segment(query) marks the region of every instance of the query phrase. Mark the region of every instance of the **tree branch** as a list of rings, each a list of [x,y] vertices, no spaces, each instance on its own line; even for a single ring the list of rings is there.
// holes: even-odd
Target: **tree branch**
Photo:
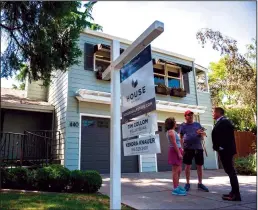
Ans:
[[[15,27],[11,28],[3,24],[0,24],[0,27],[2,27],[9,31],[17,30],[22,28],[24,26]]]

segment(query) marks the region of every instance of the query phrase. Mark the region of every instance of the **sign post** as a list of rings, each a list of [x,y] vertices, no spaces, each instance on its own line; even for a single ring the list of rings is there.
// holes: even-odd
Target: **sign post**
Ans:
[[[120,69],[126,64],[130,61],[136,56],[157,37],[164,31],[164,23],[156,21],[146,29],[126,50],[119,56],[120,47],[120,43],[114,39],[112,42],[112,62],[106,70],[102,73],[102,79],[107,80],[111,79],[111,136],[110,155],[111,159],[110,172],[110,209],[121,209],[121,124],[120,95]]]
[[[121,116],[120,107],[120,69],[115,69],[115,67],[111,73],[111,135],[110,158],[111,162],[110,169],[110,193],[111,197],[110,204],[111,209],[121,209],[121,181],[120,183],[121,175],[121,124],[120,120]],[[119,57],[120,51],[120,44],[117,40],[113,40],[111,49],[112,51],[111,58],[113,61]]]

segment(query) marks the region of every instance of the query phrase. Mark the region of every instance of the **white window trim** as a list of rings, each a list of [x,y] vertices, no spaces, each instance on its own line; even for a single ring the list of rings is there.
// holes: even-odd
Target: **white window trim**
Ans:
[[[160,64],[165,67],[164,68],[165,74],[163,75],[164,74],[155,73],[154,71],[154,76],[157,76],[164,77],[165,83],[166,86],[169,87],[168,84],[168,79],[171,78],[176,79],[180,81],[180,88],[184,89],[182,88],[184,88],[183,82],[183,78],[182,69],[183,68],[169,64]],[[168,76],[168,72],[170,72],[170,70],[168,70],[168,67],[173,67],[171,68],[179,69],[180,75],[181,76],[177,77]]]
[[[111,62],[100,58],[96,58],[96,53],[94,53],[93,60],[93,65],[94,71],[97,71],[96,66],[96,61],[101,61],[107,63],[111,64],[109,63]]]
[[[207,90],[205,91],[199,90],[197,87],[197,92],[200,93],[210,93],[210,90],[208,80],[208,75],[206,71],[203,71],[203,72],[205,75],[205,84],[207,88]],[[196,87],[198,84],[197,82]],[[196,76],[197,78],[197,75]]]

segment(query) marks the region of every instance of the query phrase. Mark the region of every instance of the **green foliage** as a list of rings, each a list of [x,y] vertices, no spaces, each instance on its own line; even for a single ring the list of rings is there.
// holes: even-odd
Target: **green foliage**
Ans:
[[[28,189],[33,190],[37,188],[36,184],[36,180],[37,172],[36,170],[28,170],[27,185],[28,183],[27,188]]]
[[[237,41],[233,39],[223,35],[221,32],[210,29],[203,29],[198,31],[196,35],[197,40],[200,41],[203,46],[207,43],[207,41],[211,42],[213,49],[221,52],[221,56],[223,56],[218,63],[211,63],[210,68],[211,70],[209,83],[212,97],[213,105],[217,106],[222,104],[225,96],[228,100],[228,104],[240,105],[244,107],[250,107],[253,113],[253,116],[256,116],[256,86],[257,88],[256,79],[257,76],[256,71],[256,41],[257,40],[253,39],[251,44],[247,46],[247,52],[244,56],[240,54],[237,46]],[[256,118],[253,120],[256,121]]]
[[[17,85],[13,84],[12,85],[12,89],[18,90],[16,89],[18,89]]]
[[[66,71],[71,66],[79,63],[78,58],[82,53],[78,46],[77,42],[81,31],[87,28],[94,30],[102,30],[101,26],[93,23],[92,10],[96,1],[90,1],[82,6],[81,1],[24,1],[20,2],[16,1],[0,1],[1,13],[1,21],[0,26],[2,30],[2,39],[8,37],[7,41],[8,43],[7,48],[1,56],[2,70],[1,75],[6,78],[11,77],[23,68],[24,65],[28,65],[26,75],[31,79],[36,80],[41,79],[45,81],[45,84],[49,84],[52,73],[57,70]],[[80,10],[82,7],[83,11]]]
[[[70,175],[70,171],[66,168],[61,165],[52,165],[45,167],[38,170],[36,177],[36,179],[38,183],[38,187],[41,189],[55,191],[64,191],[67,186],[69,182]]]
[[[256,129],[256,125],[253,119],[253,113],[251,109],[249,108],[225,108],[226,112],[226,116],[231,120],[235,128],[235,130],[242,131],[250,131],[254,132]]]
[[[245,157],[240,157],[235,159],[235,167],[238,174],[243,175],[257,175],[256,166],[256,154],[250,154],[249,156]]]
[[[84,191],[88,193],[93,193],[97,192],[100,188],[102,184],[102,178],[98,172],[93,170],[88,170],[90,171],[85,171],[83,174],[83,175],[85,179],[84,187]]]
[[[25,168],[20,168],[21,167],[17,168],[9,169],[2,170],[2,175],[3,183],[2,183],[4,187],[6,187],[16,189],[26,189],[28,185],[28,170]]]
[[[77,170],[71,171],[61,165],[52,165],[41,168],[29,170],[20,167],[12,169],[7,169],[1,168],[1,180],[3,188],[18,189],[22,189],[48,191],[62,192],[65,191],[80,192],[93,193],[97,192],[100,188],[102,184],[102,178],[97,171],[83,171]]]
[[[82,190],[83,185],[84,187],[85,178],[83,172],[79,170],[74,170],[72,172],[71,170],[70,179],[71,190],[74,192],[81,192]]]

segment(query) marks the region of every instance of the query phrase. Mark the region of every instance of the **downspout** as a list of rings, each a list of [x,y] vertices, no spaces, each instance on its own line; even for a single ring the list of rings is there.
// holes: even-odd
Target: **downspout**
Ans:
[[[197,90],[196,76],[195,65],[193,60],[192,65],[192,66],[194,77],[195,88],[196,96],[196,104],[198,107],[199,103],[199,102]]]

